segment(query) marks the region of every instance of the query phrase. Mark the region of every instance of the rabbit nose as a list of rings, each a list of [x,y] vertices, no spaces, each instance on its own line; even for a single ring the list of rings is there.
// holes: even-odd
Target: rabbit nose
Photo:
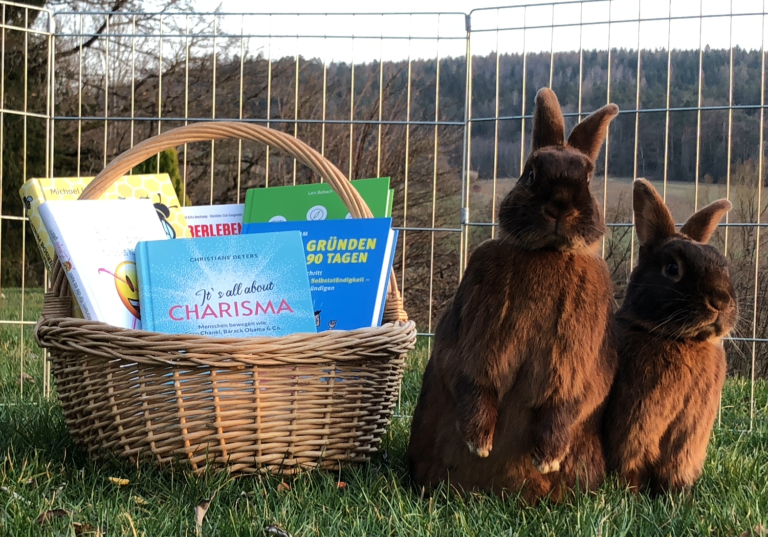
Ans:
[[[715,311],[722,312],[730,309],[732,305],[733,301],[728,293],[722,292],[723,293],[718,293],[708,296],[706,300],[708,306]]]
[[[556,206],[552,204],[545,204],[542,209],[544,216],[555,221],[567,218],[575,213],[575,209],[568,207]]]

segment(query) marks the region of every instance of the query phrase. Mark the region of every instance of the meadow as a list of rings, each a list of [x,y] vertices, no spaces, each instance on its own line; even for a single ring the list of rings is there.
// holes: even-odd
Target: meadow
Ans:
[[[429,351],[426,339],[410,355],[403,382],[401,406],[388,431],[381,450],[369,464],[346,468],[340,472],[306,472],[294,477],[267,476],[234,478],[220,472],[195,476],[181,468],[157,469],[147,463],[137,466],[115,459],[92,461],[70,439],[56,398],[46,399],[42,392],[42,354],[33,341],[31,325],[22,331],[17,325],[0,325],[0,533],[1,537],[98,535],[139,537],[194,535],[210,536],[413,535],[543,536],[554,535],[612,536],[633,535],[711,535],[734,536],[767,535],[768,519],[768,383],[756,382],[754,429],[750,433],[750,383],[742,379],[729,379],[724,390],[721,421],[713,432],[704,474],[690,496],[672,494],[656,499],[630,494],[611,477],[596,493],[574,494],[564,505],[543,504],[537,507],[521,507],[514,499],[477,494],[457,495],[446,487],[427,497],[409,487],[404,457],[412,414]],[[19,290],[4,289],[6,297],[0,305],[0,318],[7,319],[19,314]],[[25,295],[25,319],[35,320],[41,303],[41,294],[32,290]],[[198,527],[195,508],[208,506]],[[23,394],[19,356],[25,356]]]

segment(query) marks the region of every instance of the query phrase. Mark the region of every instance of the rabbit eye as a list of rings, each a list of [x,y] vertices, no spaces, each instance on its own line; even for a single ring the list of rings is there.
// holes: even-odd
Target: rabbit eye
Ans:
[[[679,275],[679,267],[677,263],[672,262],[672,263],[667,264],[665,268],[665,274],[670,277],[675,277]]]
[[[530,185],[533,183],[535,176],[535,174],[533,170],[531,170],[528,175],[526,183],[526,185]]]

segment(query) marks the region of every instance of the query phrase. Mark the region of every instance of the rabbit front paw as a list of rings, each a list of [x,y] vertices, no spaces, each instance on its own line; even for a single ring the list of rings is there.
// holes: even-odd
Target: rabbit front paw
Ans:
[[[491,431],[486,432],[474,430],[475,431],[464,430],[458,422],[456,428],[470,452],[481,458],[487,458],[490,454],[493,448],[493,432]]]
[[[534,448],[531,454],[532,464],[541,474],[546,474],[560,471],[561,466],[563,461],[567,455],[569,450],[569,445],[559,446],[561,449],[551,449],[546,452],[541,448]]]
[[[562,459],[553,460],[547,461],[538,460],[535,454],[532,458],[532,462],[535,468],[542,474],[546,474],[556,472],[560,470]]]
[[[466,444],[471,453],[481,458],[486,458],[489,456],[492,449],[492,444],[487,444],[481,447],[476,446],[471,442],[466,442]]]

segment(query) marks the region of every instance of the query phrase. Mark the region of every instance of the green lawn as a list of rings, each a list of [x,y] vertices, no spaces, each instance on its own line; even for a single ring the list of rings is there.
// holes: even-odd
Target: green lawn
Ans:
[[[85,535],[84,527],[111,536],[166,536],[195,535],[195,505],[213,496],[202,526],[202,535],[265,535],[264,528],[275,523],[295,537],[313,535],[481,535],[486,536],[539,535],[712,535],[737,536],[760,525],[768,527],[768,382],[757,383],[755,432],[744,432],[749,426],[749,382],[729,380],[724,391],[722,425],[714,431],[704,475],[690,498],[672,495],[655,500],[632,496],[611,481],[594,494],[574,496],[566,505],[521,508],[513,501],[477,494],[461,497],[440,490],[431,500],[414,493],[407,486],[404,456],[410,420],[396,417],[384,442],[384,452],[367,465],[333,473],[309,472],[285,480],[291,490],[279,490],[280,477],[230,478],[221,473],[195,477],[180,469],[161,472],[148,465],[137,467],[118,461],[91,462],[70,440],[58,405],[41,397],[42,355],[31,339],[31,327],[25,331],[25,370],[36,382],[27,381],[22,395],[19,384],[20,327],[4,326],[0,332],[0,536]],[[427,353],[423,346],[412,353],[404,382],[401,414],[408,416],[413,410]],[[36,521],[43,512],[59,508],[67,511],[40,526]],[[109,478],[127,479],[129,483],[120,487]],[[339,480],[348,485],[340,489]]]

